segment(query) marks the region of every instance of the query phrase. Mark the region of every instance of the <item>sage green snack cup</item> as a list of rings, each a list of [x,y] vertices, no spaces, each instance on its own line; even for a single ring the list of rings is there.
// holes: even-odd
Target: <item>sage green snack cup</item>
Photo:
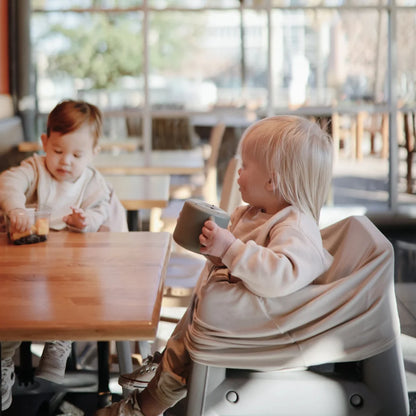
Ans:
[[[200,247],[199,238],[204,222],[210,218],[223,228],[227,228],[230,218],[229,214],[220,208],[201,200],[195,199],[188,199],[185,203],[179,215],[175,229],[173,234],[173,238],[175,242],[186,249],[196,253],[200,253]]]

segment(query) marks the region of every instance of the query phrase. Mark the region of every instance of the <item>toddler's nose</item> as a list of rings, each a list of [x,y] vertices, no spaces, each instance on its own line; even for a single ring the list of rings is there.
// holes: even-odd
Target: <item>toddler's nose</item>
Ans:
[[[71,156],[66,154],[67,155],[63,154],[65,155],[62,155],[61,159],[61,163],[65,165],[69,165],[71,162]]]

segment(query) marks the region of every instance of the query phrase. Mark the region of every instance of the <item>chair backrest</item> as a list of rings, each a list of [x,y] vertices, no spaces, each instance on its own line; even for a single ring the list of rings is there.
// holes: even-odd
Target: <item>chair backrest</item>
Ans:
[[[172,150],[185,149],[185,150],[194,148],[198,144],[199,139],[194,130],[193,126],[191,125],[189,117],[155,117],[152,118],[152,148],[155,150]]]
[[[208,158],[205,163],[205,179],[202,192],[204,199],[216,205],[218,200],[217,191],[217,165],[219,154],[225,131],[226,127],[224,123],[219,123],[212,127],[209,141],[210,153]]]
[[[386,263],[392,268],[394,263],[393,248],[391,244],[388,240],[366,216],[351,216],[327,227],[321,230],[324,247],[333,255],[334,259],[330,269],[315,282],[318,283],[330,283],[349,275],[374,259],[376,256],[384,254],[386,258]],[[393,277],[386,274],[387,278]]]
[[[127,115],[125,120],[126,122],[126,126],[127,136],[130,137],[137,137],[142,136],[142,119],[141,115],[137,115],[133,116],[131,115]]]
[[[220,200],[219,207],[231,214],[235,208],[243,203],[240,192],[239,192],[237,183],[238,173],[241,163],[240,159],[236,157],[232,157],[228,163],[224,176],[222,187]]]

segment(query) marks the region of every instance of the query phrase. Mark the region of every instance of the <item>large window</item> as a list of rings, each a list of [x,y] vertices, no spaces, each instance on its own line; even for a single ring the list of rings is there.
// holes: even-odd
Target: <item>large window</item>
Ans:
[[[331,113],[339,116],[340,130],[350,132],[352,136],[348,140],[340,133],[340,149],[356,156],[357,113],[367,114],[363,127],[364,134],[373,138],[364,143],[366,153],[382,154],[390,146],[390,157],[384,161],[386,191],[383,195],[387,209],[396,209],[402,186],[397,144],[401,110],[414,106],[416,99],[416,54],[411,46],[416,30],[416,0],[99,0],[32,0],[31,30],[36,79],[36,97],[39,113],[47,113],[57,101],[68,96],[85,98],[97,104],[113,118],[106,126],[106,135],[113,138],[128,135],[131,127],[123,121],[137,119],[135,134],[143,134],[143,121],[157,111],[183,112],[195,115],[231,112],[244,115],[248,121],[267,115],[290,111],[331,121]],[[381,119],[390,121],[389,143],[384,143],[381,137]]]
[[[347,1],[336,0],[318,1],[250,0],[240,6],[238,1],[175,1],[149,0],[147,7],[139,0],[77,1],[33,0],[32,34],[37,74],[37,96],[40,110],[45,111],[64,93],[73,94],[86,89],[104,99],[99,90],[106,90],[107,102],[99,103],[113,107],[145,104],[144,75],[149,79],[149,105],[182,108],[189,111],[206,111],[216,105],[245,106],[254,110],[265,110],[273,102],[273,108],[354,103],[364,101],[386,103],[388,88],[388,15],[394,6],[386,6],[387,0]],[[413,53],[406,48],[398,52],[398,98],[408,101],[415,100],[413,87],[407,88],[412,81]],[[409,8],[397,12],[397,20],[401,22],[397,30],[398,44],[408,45],[415,29],[414,12],[409,13],[410,1],[401,1]],[[149,19],[145,32],[143,23],[144,15]],[[143,45],[147,43],[146,55]]]

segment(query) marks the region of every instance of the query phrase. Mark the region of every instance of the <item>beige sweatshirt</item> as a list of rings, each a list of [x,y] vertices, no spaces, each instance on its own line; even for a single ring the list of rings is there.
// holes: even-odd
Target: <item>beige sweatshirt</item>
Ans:
[[[70,207],[83,208],[89,217],[89,225],[81,231],[88,232],[96,232],[108,218],[109,212],[110,191],[103,177],[98,171],[91,167],[86,168],[80,177],[74,182],[57,182],[50,174],[45,165],[45,156],[35,155],[25,160],[18,166],[3,172],[0,176],[0,209],[6,212],[16,208],[25,208],[25,205],[34,204],[41,206],[48,206],[51,210],[51,220],[50,225],[51,229],[61,230],[67,227],[61,218],[71,213]]]
[[[332,261],[332,256],[324,249],[319,228],[312,216],[304,214],[294,207],[290,206],[273,215],[263,213],[258,209],[248,206],[243,206],[236,209],[231,218],[230,230],[237,239],[226,252],[222,260],[233,276],[240,278],[248,289],[256,295],[266,297],[279,297],[288,295],[311,283],[329,267]]]

